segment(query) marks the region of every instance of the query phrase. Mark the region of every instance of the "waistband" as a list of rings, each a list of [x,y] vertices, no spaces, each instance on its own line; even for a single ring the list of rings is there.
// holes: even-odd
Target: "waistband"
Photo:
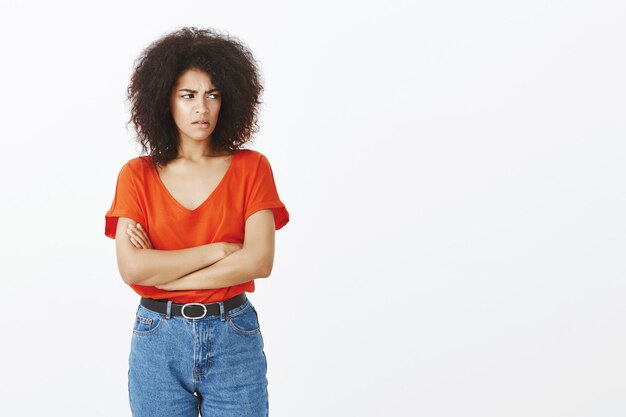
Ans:
[[[190,319],[199,319],[209,315],[222,315],[221,304],[224,312],[230,310],[239,306],[246,302],[247,298],[245,293],[240,294],[222,302],[216,302],[208,304],[194,303],[186,303],[184,304],[172,302],[168,300],[158,300],[150,298],[141,297],[140,304],[146,308],[159,313],[168,314],[168,304],[171,304],[169,314],[172,316],[181,316]]]

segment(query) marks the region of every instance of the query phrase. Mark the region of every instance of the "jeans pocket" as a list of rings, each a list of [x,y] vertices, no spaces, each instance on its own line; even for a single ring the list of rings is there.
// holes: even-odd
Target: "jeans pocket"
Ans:
[[[146,308],[139,304],[137,310],[133,328],[133,334],[139,336],[148,336],[155,333],[160,327],[165,317],[161,314],[153,311]]]
[[[247,306],[231,315],[229,314],[227,319],[229,327],[231,330],[238,334],[248,336],[255,335],[260,333],[260,326],[256,310],[249,301]]]

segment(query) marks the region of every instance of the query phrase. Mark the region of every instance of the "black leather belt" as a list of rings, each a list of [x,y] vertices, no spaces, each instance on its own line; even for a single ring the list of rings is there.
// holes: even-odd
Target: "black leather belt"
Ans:
[[[181,304],[172,302],[170,314],[173,316],[181,316],[190,319],[199,319],[209,315],[220,315],[220,308],[219,303],[215,302],[210,304],[192,303]],[[156,312],[166,314],[167,308],[168,300],[158,300],[150,298],[141,297],[140,304],[149,309]],[[239,306],[247,300],[245,292],[224,301],[224,310],[225,312]]]

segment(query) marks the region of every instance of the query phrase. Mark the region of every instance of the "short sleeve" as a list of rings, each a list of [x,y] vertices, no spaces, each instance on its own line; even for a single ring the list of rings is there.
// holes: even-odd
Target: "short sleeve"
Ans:
[[[105,235],[111,238],[115,239],[117,225],[119,217],[125,217],[130,218],[146,226],[145,220],[139,199],[139,195],[134,176],[128,162],[121,168],[118,177],[115,192],[111,206],[105,215]]]
[[[255,171],[246,197],[245,220],[251,215],[256,212],[263,209],[272,209],[274,214],[275,228],[277,230],[281,229],[289,220],[289,214],[285,206],[279,197],[270,163],[264,155],[261,155]]]

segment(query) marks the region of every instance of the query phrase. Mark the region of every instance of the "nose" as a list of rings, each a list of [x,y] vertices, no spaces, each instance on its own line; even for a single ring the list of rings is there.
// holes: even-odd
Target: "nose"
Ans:
[[[209,107],[205,99],[202,98],[201,97],[197,103],[196,112],[202,114],[208,112]]]

